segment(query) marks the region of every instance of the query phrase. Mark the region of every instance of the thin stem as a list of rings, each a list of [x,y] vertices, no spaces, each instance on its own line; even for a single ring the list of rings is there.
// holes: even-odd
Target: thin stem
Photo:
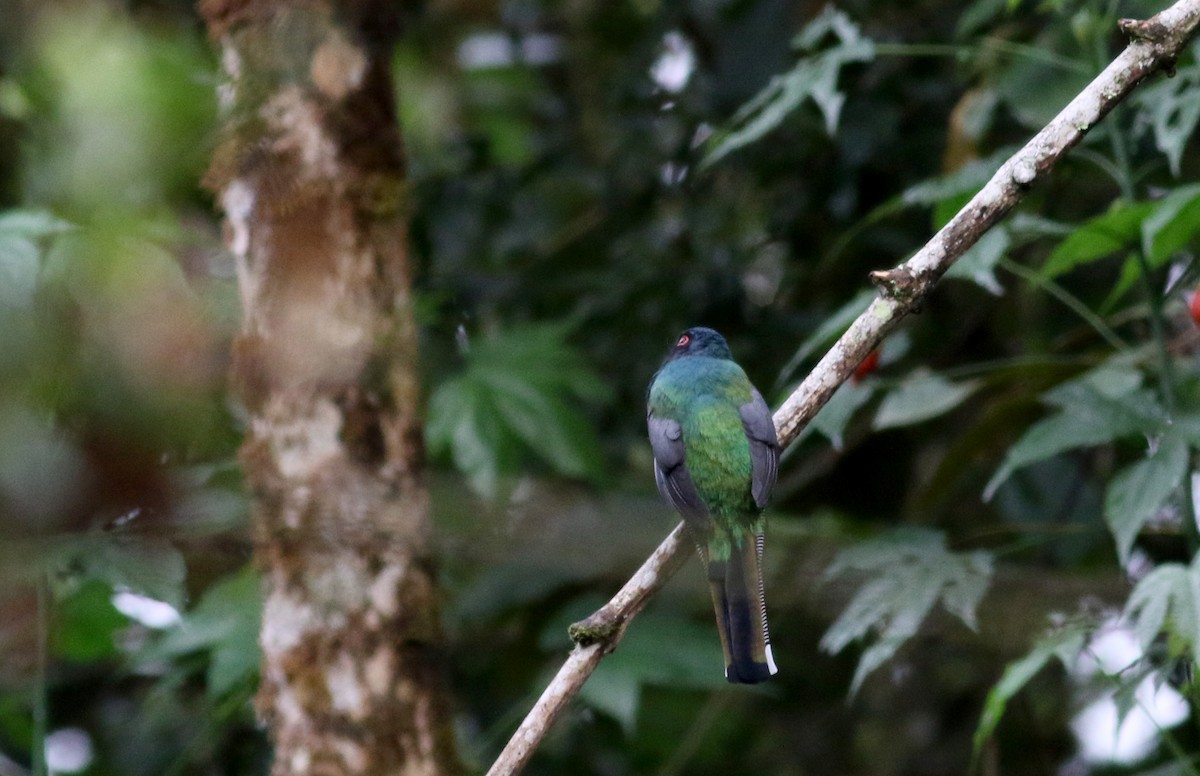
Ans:
[[[32,711],[31,776],[47,776],[46,749],[46,741],[48,730],[48,693],[47,682],[49,598],[48,584],[44,573],[38,575],[35,585],[36,591],[36,645],[34,690]]]
[[[1052,296],[1074,312],[1089,325],[1116,350],[1123,351],[1128,350],[1128,345],[1098,316],[1081,301],[1052,280],[1041,275],[1003,256],[998,262],[999,267],[1034,285]]]
[[[1068,356],[1051,356],[1036,354],[1028,354],[1005,358],[981,361],[940,370],[939,374],[949,379],[962,379],[1004,371],[1026,368],[1049,367],[1094,366],[1101,360],[1097,357],[1084,355]]]
[[[1177,763],[1191,776],[1200,776],[1191,757],[1187,753],[1176,739],[1169,729],[1162,727],[1143,700],[1134,691],[1133,698],[1134,702],[1154,727],[1165,745],[1175,758]],[[1115,674],[1105,670],[1100,670],[1100,675],[1111,685],[1120,691],[1123,680],[1120,674],[1136,665],[1136,660]],[[1084,650],[1098,665],[1102,663],[1101,659],[1090,646]],[[1142,681],[1145,677],[1135,680]]]
[[[1163,308],[1163,296],[1155,287],[1152,268],[1145,253],[1139,248],[1133,251],[1139,268],[1140,280],[1149,305],[1151,331],[1159,356],[1160,366],[1158,382],[1162,399],[1170,420],[1176,415],[1176,375],[1166,338]],[[1135,201],[1136,191],[1127,138],[1117,115],[1107,126],[1107,132],[1116,167],[1120,173],[1118,180],[1123,196],[1129,202]],[[1194,554],[1200,547],[1200,526],[1197,526],[1194,498],[1192,490],[1192,468],[1187,466],[1181,485],[1185,510],[1183,526],[1190,552]],[[1098,49],[1098,56],[1103,57],[1103,51]]]
[[[1078,73],[1090,74],[1091,72],[1086,66],[1074,60],[1034,46],[992,38],[988,38],[983,41],[984,48],[991,48],[1010,55],[1016,58],[1038,61]],[[873,45],[876,56],[931,57],[960,57],[973,53],[977,48],[968,45],[923,43],[898,43],[878,42]]]
[[[1122,186],[1123,175],[1120,169],[1107,157],[1089,148],[1080,148],[1075,151],[1075,155],[1082,160],[1089,161],[1110,177],[1118,187]]]
[[[739,699],[732,693],[726,690],[714,694],[705,702],[696,715],[692,723],[667,761],[659,771],[657,776],[673,776],[685,772],[688,763],[703,744],[713,725],[719,721]]]

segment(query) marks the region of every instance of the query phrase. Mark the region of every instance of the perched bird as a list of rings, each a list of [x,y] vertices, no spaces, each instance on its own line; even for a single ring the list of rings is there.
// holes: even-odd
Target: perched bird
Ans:
[[[726,665],[726,677],[730,683],[758,683],[777,673],[767,629],[762,577],[763,511],[776,481],[779,450],[772,414],[763,398],[734,359],[724,338],[711,328],[695,327],[682,333],[648,387],[647,418],[658,489],[680,514],[697,544],[708,577]]]

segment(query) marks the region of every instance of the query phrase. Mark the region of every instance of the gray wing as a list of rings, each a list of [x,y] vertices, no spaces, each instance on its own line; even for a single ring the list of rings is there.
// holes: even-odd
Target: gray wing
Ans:
[[[647,416],[650,443],[653,449],[655,478],[660,493],[684,518],[687,523],[695,528],[702,528],[708,516],[708,512],[696,489],[685,463],[685,453],[681,427],[677,421],[655,417],[651,412]]]
[[[752,497],[759,508],[765,508],[777,479],[779,451],[776,430],[770,409],[757,389],[753,388],[751,401],[741,406],[740,413],[745,431],[750,444],[752,467]]]

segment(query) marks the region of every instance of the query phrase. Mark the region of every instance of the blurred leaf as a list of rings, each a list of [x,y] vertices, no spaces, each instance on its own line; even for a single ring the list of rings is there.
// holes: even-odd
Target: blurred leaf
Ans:
[[[866,310],[878,294],[872,290],[863,290],[831,314],[823,317],[821,323],[801,344],[795,353],[781,370],[775,385],[781,385],[787,381],[804,362],[819,349],[830,344],[843,334],[853,321]]]
[[[1031,56],[1018,56],[1010,60],[998,74],[994,87],[1013,116],[1027,128],[1036,130],[1042,128],[1088,84],[1095,72],[1088,67],[1069,67],[1061,58],[1050,61],[1046,58]],[[1060,51],[1071,45],[1069,32],[1060,25],[1046,25],[1039,37],[1032,41],[1032,46],[1052,52]]]
[[[1153,569],[1138,582],[1125,604],[1123,616],[1129,620],[1143,650],[1149,651],[1159,635],[1165,631],[1173,638],[1167,642],[1178,648],[1175,654],[1189,654],[1193,661],[1200,661],[1200,564],[1200,555],[1187,566],[1177,563],[1165,563]]]
[[[1156,449],[1146,458],[1118,472],[1110,482],[1105,499],[1104,511],[1105,519],[1115,540],[1121,565],[1127,565],[1134,540],[1141,527],[1157,513],[1173,492],[1181,486],[1188,464],[1188,447],[1183,439],[1169,433],[1159,441]]]
[[[561,563],[533,564],[527,558],[499,563],[482,570],[455,598],[448,613],[456,624],[466,625],[488,621],[517,608],[546,600],[556,591],[580,580],[582,574]],[[567,625],[555,628],[555,635],[565,638]]]
[[[34,209],[22,209],[18,208],[0,212],[0,235],[16,235],[31,239],[38,239],[74,229],[75,225],[61,218],[46,210]]]
[[[641,686],[648,684],[687,688],[714,689],[728,685],[724,676],[724,660],[715,623],[700,624],[683,616],[651,610],[643,613],[633,622],[617,650],[603,661],[585,685],[581,694],[586,701],[616,718],[630,731],[636,723],[636,713]]]
[[[985,488],[983,498],[988,501],[999,486],[1017,469],[1068,450],[1107,443],[1119,438],[1139,434],[1155,435],[1167,420],[1154,392],[1138,389],[1142,378],[1136,370],[1112,365],[1105,365],[1059,386],[1044,394],[1043,399],[1061,411],[1030,426],[1021,437],[1006,453],[1004,460]]]
[[[597,669],[580,690],[580,699],[593,708],[612,717],[620,724],[627,734],[632,732],[636,726],[637,712],[640,699],[641,686],[636,677],[627,672],[612,669],[604,671],[606,661]]]
[[[811,422],[811,427],[825,436],[836,450],[841,450],[843,446],[843,431],[855,412],[871,399],[875,391],[875,385],[850,380],[841,385],[827,403],[820,410]]]
[[[595,432],[577,403],[600,401],[608,396],[606,385],[564,341],[566,328],[554,324],[521,327],[474,343],[467,354],[465,371],[441,384],[431,397],[427,430],[430,449],[435,455],[449,454],[477,492],[489,497],[496,496],[499,475],[515,473],[522,456],[533,453],[557,473],[596,481],[602,475],[602,460]]]
[[[1106,213],[1090,219],[1059,244],[1050,255],[1041,271],[1044,277],[1053,278],[1080,266],[1135,246],[1141,233],[1143,220],[1155,209],[1155,203],[1145,202],[1129,203],[1119,200]]]
[[[1159,80],[1140,89],[1133,97],[1142,115],[1148,116],[1157,148],[1167,156],[1172,174],[1178,177],[1181,173],[1181,159],[1188,141],[1193,135],[1197,123],[1200,119],[1200,60],[1178,70],[1173,78]],[[1193,55],[1200,59],[1200,44],[1192,44]]]
[[[965,195],[973,195],[986,184],[1000,167],[1013,154],[1014,148],[1002,148],[986,158],[974,160],[943,176],[923,181],[910,187],[903,192],[902,199],[906,204],[931,206],[952,198],[957,200]]]
[[[974,33],[992,21],[1006,10],[1011,11],[1019,0],[975,0],[964,8],[958,20],[956,28],[956,35],[961,39]]]
[[[802,51],[812,53],[798,62],[789,72],[773,77],[766,87],[738,110],[730,120],[730,128],[717,132],[709,143],[702,167],[710,166],[732,152],[761,138],[777,126],[807,99],[811,99],[822,112],[827,132],[834,136],[845,95],[837,89],[837,81],[842,68],[851,63],[869,61],[874,58],[874,45],[844,13],[827,5],[824,10],[797,35],[794,45]],[[831,34],[836,37],[836,44],[818,53],[816,48]]]
[[[844,610],[821,638],[820,646],[826,652],[837,653],[853,642],[875,634],[871,644],[860,659],[850,690],[853,695],[867,676],[894,655],[898,649],[918,632],[919,627],[939,600],[945,609],[973,630],[976,626],[975,611],[990,582],[992,574],[992,557],[988,552],[954,553],[947,550],[942,533],[925,529],[901,529],[841,551],[824,573],[824,579],[828,581],[854,575],[868,574],[867,579]]]
[[[0,231],[0,308],[7,307],[26,309],[31,305],[37,284],[39,269],[39,250],[32,240],[22,235]]]
[[[984,705],[984,710],[974,735],[972,760],[976,762],[983,745],[992,736],[1004,713],[1009,701],[1046,665],[1053,659],[1057,659],[1065,666],[1070,666],[1076,656],[1083,648],[1089,630],[1082,623],[1072,623],[1044,632],[1026,655],[1008,664],[1002,676],[989,692]]]
[[[206,591],[195,607],[184,614],[180,623],[166,632],[137,656],[141,664],[173,659],[200,652],[208,652],[207,673],[207,692],[214,697],[221,696],[257,672],[260,659],[258,639],[262,608],[259,577],[251,567],[247,567],[215,584]]]
[[[987,232],[957,260],[951,266],[943,277],[970,280],[995,296],[1002,296],[1003,289],[995,275],[996,265],[1009,248],[1011,242],[1007,228],[993,228]]]
[[[1200,229],[1200,184],[1194,184],[1176,189],[1159,201],[1141,224],[1142,251],[1152,266],[1160,266],[1189,243]]]
[[[953,382],[924,370],[917,370],[885,396],[877,412],[873,426],[877,430],[915,424],[932,418],[949,411],[960,404],[981,385],[976,381]]]
[[[163,539],[119,534],[106,534],[83,538],[75,543],[73,562],[84,577],[105,580],[115,590],[128,590],[168,604],[178,609],[183,607],[186,567],[182,554],[169,542]]]
[[[64,659],[80,662],[93,661],[117,656],[116,632],[129,624],[129,620],[112,605],[112,590],[109,585],[98,580],[91,580],[57,602],[53,609],[50,636],[50,643],[53,653]]]

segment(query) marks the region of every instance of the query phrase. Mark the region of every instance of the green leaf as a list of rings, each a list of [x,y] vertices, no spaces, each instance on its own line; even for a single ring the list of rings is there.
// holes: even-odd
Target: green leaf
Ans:
[[[604,660],[584,686],[581,697],[592,706],[613,716],[630,732],[635,728],[641,688],[647,685],[712,690],[727,686],[724,674],[724,658],[710,619],[700,622],[675,614],[652,610],[643,613],[631,625],[618,649]],[[589,691],[588,685],[597,685]]]
[[[176,658],[200,652],[208,653],[206,676],[209,696],[222,696],[235,686],[253,676],[258,669],[260,658],[258,639],[262,608],[258,575],[248,566],[210,587],[194,608],[183,615],[181,622],[140,653],[137,659],[144,664]]]
[[[984,705],[984,710],[974,734],[972,761],[976,761],[984,744],[991,737],[1003,716],[1009,701],[1037,674],[1053,659],[1059,660],[1064,666],[1068,666],[1077,654],[1083,649],[1087,635],[1087,629],[1081,624],[1070,624],[1044,633],[1026,655],[1008,664],[1002,676],[989,692]]]
[[[810,424],[812,428],[825,436],[836,450],[842,450],[844,429],[855,412],[865,404],[875,394],[875,386],[868,383],[859,383],[852,380],[841,385],[827,403],[819,411]]]
[[[1182,482],[1188,465],[1188,446],[1184,440],[1169,433],[1161,439],[1156,449],[1149,456],[1117,473],[1109,484],[1105,499],[1104,516],[1117,545],[1118,555],[1122,565],[1127,565],[1134,540],[1141,527],[1156,514]]]
[[[989,501],[998,488],[1017,469],[1072,449],[1107,443],[1119,438],[1139,434],[1153,435],[1158,433],[1166,423],[1165,414],[1152,391],[1139,389],[1141,375],[1131,368],[1107,364],[1054,388],[1043,396],[1044,400],[1062,411],[1033,424],[1007,452],[1004,460],[985,488],[983,498]]]
[[[1010,246],[1011,241],[1007,228],[994,228],[986,233],[957,260],[953,264],[943,277],[967,280],[975,283],[993,295],[1000,297],[1003,293],[1003,289],[995,275],[995,267]]]
[[[954,553],[947,550],[942,533],[923,529],[902,529],[842,551],[829,566],[824,575],[826,581],[849,576],[871,575],[822,637],[820,647],[828,653],[838,653],[851,643],[875,634],[875,638],[860,659],[850,691],[853,696],[867,676],[892,657],[902,645],[915,635],[928,614],[939,601],[944,609],[972,629],[976,627],[975,613],[992,577],[992,556],[986,552]]]
[[[1185,68],[1180,68],[1173,79],[1161,79],[1138,90],[1134,99],[1141,113],[1149,116],[1155,142],[1159,150],[1167,156],[1172,174],[1178,177],[1181,172],[1181,161],[1186,144],[1193,134],[1200,117],[1200,61]],[[1194,56],[1200,57],[1200,44],[1192,44]]]
[[[874,47],[871,40],[862,36],[860,29],[842,12],[829,6],[798,34],[794,42],[798,49],[814,52],[802,59],[788,72],[774,76],[765,88],[739,109],[731,119],[729,128],[715,133],[700,167],[708,167],[732,152],[761,138],[776,127],[806,100],[811,99],[823,115],[827,132],[832,136],[835,132],[845,95],[837,90],[837,82],[842,68],[851,63],[869,61],[874,58]],[[818,53],[814,51],[831,33],[836,39],[835,45]]]
[[[980,386],[977,381],[953,383],[940,376],[924,371],[917,371],[884,398],[877,412],[873,426],[877,430],[910,425],[930,419],[949,411],[960,404]]]
[[[1200,230],[1200,184],[1194,184],[1176,189],[1159,201],[1141,225],[1142,251],[1153,267],[1162,265],[1186,245]]]
[[[58,601],[54,607],[50,635],[50,644],[54,654],[64,659],[81,662],[87,662],[115,657],[118,651],[115,637],[116,631],[129,625],[129,620],[112,605],[112,588],[100,580],[92,580],[85,583],[71,594]]]
[[[186,566],[182,555],[168,540],[131,535],[100,535],[80,539],[75,553],[74,562],[81,570],[83,576],[107,581],[115,590],[128,590],[168,604],[178,609],[183,607]]]
[[[1060,61],[1047,61],[1040,57],[1025,56],[1012,58],[1007,66],[999,70],[993,82],[993,86],[1014,118],[1027,128],[1038,129],[1044,126],[1087,85],[1094,74],[1088,68],[1064,66]],[[1046,24],[1038,37],[1031,42],[1032,46],[1049,51],[1059,51],[1066,42],[1063,27]]]
[[[38,239],[71,230],[75,228],[73,224],[52,214],[48,211],[36,209],[12,209],[0,213],[0,235],[13,235],[20,236],[30,239]]]
[[[1142,278],[1142,266],[1136,254],[1129,254],[1122,263],[1120,273],[1111,290],[1099,307],[1099,313],[1104,316],[1111,312],[1120,300]]]
[[[1126,603],[1123,616],[1129,620],[1143,650],[1149,650],[1160,634],[1165,631],[1172,637],[1168,641],[1175,649],[1175,654],[1188,654],[1194,662],[1200,659],[1200,565],[1200,555],[1187,566],[1176,563],[1165,563],[1153,569],[1137,583]]]
[[[1045,278],[1054,278],[1077,267],[1137,246],[1141,233],[1143,220],[1155,209],[1156,203],[1149,202],[1129,203],[1118,200],[1109,211],[1086,222],[1060,243],[1052,252],[1040,271]]]
[[[431,396],[426,432],[431,454],[450,457],[477,493],[489,498],[496,497],[501,476],[515,474],[525,458],[536,456],[558,474],[597,481],[604,473],[598,439],[579,403],[606,400],[610,391],[579,355],[565,343],[566,327],[558,325],[523,326],[473,343],[467,353],[464,371],[440,384]]]
[[[0,231],[0,308],[7,307],[26,309],[30,306],[37,284],[39,269],[39,250],[32,240],[22,235]]]
[[[952,198],[957,200],[964,196],[972,196],[987,183],[1004,162],[1011,156],[1015,149],[1010,147],[1000,150],[985,158],[972,161],[946,175],[923,181],[910,187],[903,192],[902,199],[905,204],[931,206]]]

